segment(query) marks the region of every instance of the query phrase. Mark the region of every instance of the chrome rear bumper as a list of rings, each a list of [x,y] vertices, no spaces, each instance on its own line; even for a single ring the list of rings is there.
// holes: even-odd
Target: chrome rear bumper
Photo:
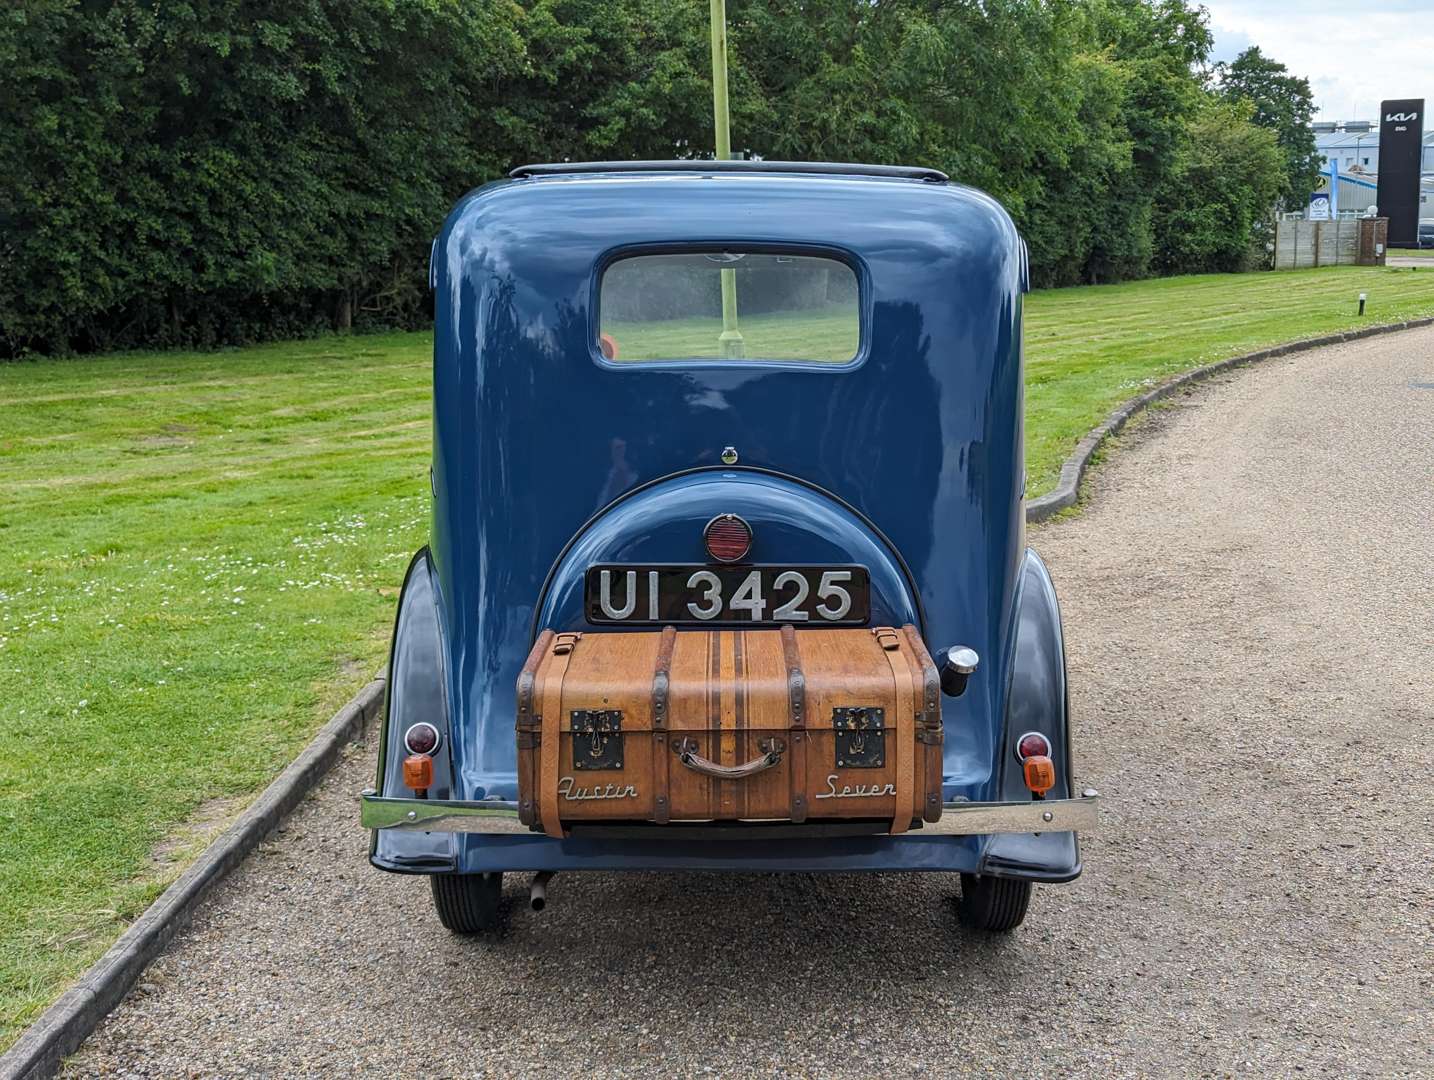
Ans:
[[[956,802],[944,804],[941,819],[935,823],[923,822],[905,836],[952,835],[982,835],[1002,833],[1089,832],[1097,827],[1099,794],[1088,790],[1081,798],[1007,803]],[[362,796],[361,825],[369,829],[394,829],[436,832],[504,834],[530,834],[530,829],[519,821],[515,804],[494,801],[474,802],[388,798],[366,793]],[[664,827],[653,826],[654,837],[662,834]],[[671,835],[680,835],[680,825]]]

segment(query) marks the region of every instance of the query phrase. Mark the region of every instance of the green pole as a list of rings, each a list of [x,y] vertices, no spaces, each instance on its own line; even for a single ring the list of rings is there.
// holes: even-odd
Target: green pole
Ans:
[[[728,102],[725,0],[710,0],[712,71],[716,159],[731,160],[730,125]],[[742,358],[744,354],[743,339],[738,327],[735,269],[721,269],[720,273],[721,285],[723,330],[719,338],[723,358]]]

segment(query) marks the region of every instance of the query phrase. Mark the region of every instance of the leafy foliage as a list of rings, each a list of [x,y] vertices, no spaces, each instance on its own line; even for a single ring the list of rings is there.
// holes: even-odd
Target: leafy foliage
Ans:
[[[308,333],[323,327],[420,325],[428,319],[425,262],[431,237],[459,194],[523,161],[705,156],[712,139],[706,4],[693,0],[150,0],[29,0],[0,16],[0,356],[176,343],[210,345]],[[990,192],[1012,211],[1030,246],[1034,280],[1044,285],[1105,281],[1221,265],[1267,193],[1258,167],[1210,171],[1199,164],[1217,137],[1258,157],[1248,130],[1255,122],[1277,130],[1287,157],[1282,193],[1298,191],[1296,144],[1299,82],[1247,55],[1224,71],[1218,93],[1203,85],[1210,40],[1202,8],[1172,0],[728,0],[734,143],[760,157],[931,164]],[[1218,95],[1255,101],[1254,111],[1210,111]]]
[[[1253,251],[1264,238],[1269,209],[1283,189],[1285,158],[1272,131],[1248,123],[1250,108],[1246,102],[1210,103],[1190,125],[1159,204],[1155,231],[1160,240],[1155,268],[1172,272],[1229,272],[1247,269]]]
[[[1312,128],[1313,98],[1308,80],[1290,75],[1285,65],[1265,56],[1258,46],[1250,46],[1231,63],[1216,66],[1220,92],[1231,100],[1247,102],[1251,105],[1250,119],[1257,125],[1275,132],[1283,159],[1283,175],[1280,193],[1289,209],[1299,209],[1306,205],[1320,173],[1320,161]]]
[[[426,255],[432,231],[459,191],[497,170],[487,98],[494,80],[525,65],[517,5],[496,0],[475,7],[454,1],[334,3],[329,0],[193,0],[168,4],[127,0],[36,0],[9,10],[0,25],[0,143],[10,149],[0,167],[0,339],[10,351],[87,349],[139,343],[213,343],[296,333],[359,313],[387,323],[421,322]]]

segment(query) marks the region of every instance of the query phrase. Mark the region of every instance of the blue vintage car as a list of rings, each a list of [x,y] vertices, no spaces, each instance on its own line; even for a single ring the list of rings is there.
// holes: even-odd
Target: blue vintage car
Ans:
[[[678,161],[537,165],[474,191],[455,207],[433,247],[431,281],[436,300],[431,539],[407,570],[395,626],[376,782],[361,804],[376,868],[430,876],[439,917],[455,931],[482,931],[496,916],[503,872],[533,873],[535,902],[551,872],[584,870],[939,871],[961,874],[961,918],[973,927],[1006,931],[1023,920],[1033,883],[1069,882],[1082,870],[1076,832],[1095,826],[1096,793],[1073,790],[1064,649],[1056,596],[1045,566],[1024,540],[1022,301],[1028,274],[1024,242],[997,202],[930,169],[810,163]],[[941,816],[896,835],[846,835],[819,827],[735,828],[705,834],[647,821],[620,833],[548,835],[519,821],[515,712],[518,674],[543,631],[609,633],[636,619],[652,625],[699,620],[914,626],[942,671]],[[787,568],[787,603],[721,594],[718,518],[761,535],[763,565]],[[595,567],[651,565],[652,595],[619,597]],[[707,562],[715,572],[666,578],[656,569]],[[1032,785],[1026,763],[1049,762],[1049,782]]]

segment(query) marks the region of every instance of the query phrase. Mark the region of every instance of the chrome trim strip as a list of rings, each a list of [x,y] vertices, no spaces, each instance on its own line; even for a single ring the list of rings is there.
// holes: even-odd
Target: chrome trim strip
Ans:
[[[986,835],[999,833],[1092,832],[1098,824],[1098,795],[1092,794],[1075,799],[1033,801],[1016,803],[944,803],[942,817],[935,823],[923,822],[908,835]],[[531,831],[518,821],[516,804],[499,802],[469,802],[362,796],[361,825],[365,828],[503,834],[526,834]],[[668,830],[654,825],[654,838]],[[679,827],[668,834],[675,840],[681,836]]]
[[[388,798],[364,795],[362,799],[361,826],[371,829],[403,829],[437,832],[528,833],[529,828],[518,821],[516,804],[499,802],[464,802],[460,801],[405,798]]]
[[[873,165],[860,163],[768,161],[764,160],[725,160],[686,159],[682,160],[648,160],[600,161],[525,164],[510,171],[511,179],[597,173],[667,172],[704,174],[715,173],[785,173],[877,177],[943,183],[949,180],[948,175],[936,169],[916,166]]]
[[[942,817],[936,822],[923,822],[913,834],[970,835],[983,835],[999,833],[1093,832],[1098,822],[1098,795],[1074,799],[1056,800],[1049,799],[1015,803],[943,803]]]

